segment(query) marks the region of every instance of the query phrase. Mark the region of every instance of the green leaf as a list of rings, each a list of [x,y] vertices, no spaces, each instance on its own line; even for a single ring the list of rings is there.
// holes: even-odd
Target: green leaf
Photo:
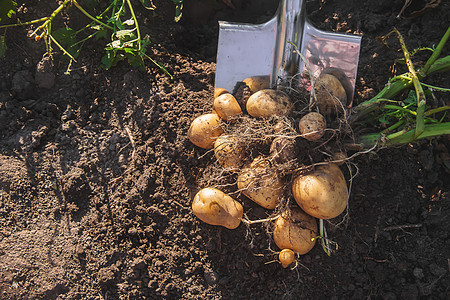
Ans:
[[[2,35],[0,37],[0,58],[4,58],[5,56],[6,51],[7,47],[6,44],[5,37],[6,36]]]
[[[17,3],[12,0],[0,0],[0,22],[4,21],[10,18],[14,15],[16,11]]]
[[[136,38],[136,35],[134,34],[134,30],[124,29],[125,30],[120,30],[115,33],[116,38],[117,38],[121,41],[127,41],[132,40]]]

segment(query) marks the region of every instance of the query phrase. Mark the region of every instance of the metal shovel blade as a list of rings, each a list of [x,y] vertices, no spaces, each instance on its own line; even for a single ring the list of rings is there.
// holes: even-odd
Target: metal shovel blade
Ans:
[[[312,70],[314,76],[318,76],[324,69],[336,68],[344,72],[347,77],[349,84],[347,95],[348,100],[352,101],[358,64],[361,37],[352,35],[340,34],[318,30],[307,21],[305,5],[306,1],[300,0],[281,0],[279,7],[275,16],[265,23],[256,25],[219,21],[219,34],[216,71],[215,86],[227,89],[231,92],[237,83],[248,77],[260,75],[269,75],[271,85],[274,89],[281,79],[303,73],[305,65],[301,58],[294,51],[294,47],[289,42],[294,43],[306,59]]]

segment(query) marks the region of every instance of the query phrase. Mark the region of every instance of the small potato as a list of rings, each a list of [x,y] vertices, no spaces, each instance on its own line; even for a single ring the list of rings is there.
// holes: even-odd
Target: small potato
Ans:
[[[267,75],[263,75],[261,76],[254,76],[244,79],[243,82],[249,87],[252,94],[264,89],[269,89],[270,87],[270,77]]]
[[[242,169],[238,176],[237,183],[239,189],[245,195],[256,203],[265,208],[270,209],[275,209],[280,200],[280,197],[283,191],[283,183],[278,176],[275,170],[271,169],[267,160],[262,157],[257,157],[250,165]]]
[[[214,99],[213,110],[217,113],[220,118],[226,121],[230,121],[232,120],[242,113],[241,107],[233,95],[229,94],[223,94]]]
[[[222,88],[215,88],[214,93],[214,99],[215,99],[219,96],[225,94],[229,94],[229,93],[226,89]]]
[[[278,164],[282,164],[293,160],[297,157],[298,153],[298,149],[296,145],[295,139],[282,136],[279,136],[273,140],[270,149],[270,159]]]
[[[288,267],[289,265],[295,261],[295,253],[290,249],[283,249],[279,254],[279,258],[280,262],[284,268]]]
[[[280,249],[289,249],[301,255],[308,253],[314,246],[318,235],[318,228],[316,219],[302,211],[297,206],[283,213],[275,222],[275,225],[273,233],[273,237],[276,244]]]
[[[265,89],[257,92],[253,94],[248,98],[246,106],[247,111],[251,116],[256,117],[261,117],[263,118],[273,116],[282,116],[289,115],[293,110],[294,106],[287,94],[279,90]]]
[[[333,164],[329,164],[320,166],[315,170],[305,175],[300,175],[293,180],[292,187],[292,191],[294,198],[298,204],[307,214],[320,219],[330,219],[336,217],[344,211],[348,203],[348,188],[343,174],[337,165]]]
[[[310,112],[301,118],[299,122],[299,128],[300,132],[304,138],[310,141],[315,141],[321,138],[324,134],[326,127],[326,121],[323,115],[319,113],[315,112]]]
[[[195,145],[202,148],[207,149],[212,149],[215,141],[223,132],[222,128],[220,126],[220,120],[218,115],[213,113],[209,114],[205,114],[198,117],[192,122],[190,127],[188,131],[188,137],[191,142]]]
[[[236,136],[222,135],[218,137],[214,144],[214,152],[215,156],[218,161],[224,168],[229,169],[233,171],[237,169],[242,165],[244,156],[244,149],[240,143],[238,138]]]
[[[319,109],[321,113],[327,116],[331,115],[335,115],[339,112],[343,111],[347,101],[347,97],[346,92],[344,88],[340,82],[335,76],[328,74],[321,74],[316,81],[314,86],[317,98]]]
[[[202,221],[211,225],[217,225],[232,229],[237,228],[241,222],[243,214],[243,208],[241,204],[226,194],[219,190],[214,188],[204,188],[195,195],[192,205],[193,213]]]

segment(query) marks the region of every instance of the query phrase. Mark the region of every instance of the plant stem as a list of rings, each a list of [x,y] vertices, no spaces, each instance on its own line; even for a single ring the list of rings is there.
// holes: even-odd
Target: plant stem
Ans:
[[[450,121],[445,123],[441,123],[427,124],[424,126],[424,130],[421,135],[415,138],[415,129],[407,130],[405,129],[399,132],[394,133],[387,136],[381,133],[370,134],[364,135],[360,138],[360,142],[362,147],[370,147],[376,144],[381,140],[383,145],[386,146],[405,144],[412,142],[418,139],[420,139],[448,134],[450,134]]]
[[[95,18],[86,11],[80,6],[76,0],[72,0],[74,5],[85,15],[90,19],[98,23],[108,29],[113,30],[113,27],[107,25],[99,20]]]
[[[55,9],[48,19],[32,33],[31,32],[30,37],[34,36],[40,30],[41,30],[49,25],[56,16],[71,0],[66,0],[56,9]]]
[[[438,58],[445,44],[449,38],[450,36],[450,25],[438,45],[431,56],[428,60],[425,65],[420,71],[421,74],[427,74],[427,73],[430,68]]]
[[[62,50],[65,55],[69,56],[72,60],[76,62],[75,58],[59,44],[55,38],[50,34],[48,34],[48,35],[53,42]]]
[[[424,130],[424,116],[426,101],[425,94],[421,85],[418,77],[415,70],[405,43],[403,38],[399,31],[395,27],[393,31],[397,35],[404,55],[411,79],[413,83],[415,90],[417,98],[417,104],[416,125],[414,137],[416,138],[422,134]],[[432,60],[430,58],[428,61]]]
[[[131,0],[126,0],[131,12],[133,20],[134,20],[136,29],[137,30],[138,40],[138,50],[140,53],[141,49],[141,37],[140,33],[139,26],[137,19],[134,12],[133,7],[130,1]]]
[[[49,17],[45,17],[38,19],[23,23],[9,24],[0,26],[0,28],[4,28],[20,26],[29,25],[45,21],[49,19]]]
[[[441,112],[441,111],[450,110],[450,106],[446,105],[448,106],[439,107],[435,109],[427,110],[429,111],[425,112],[425,116],[429,116],[433,114]]]

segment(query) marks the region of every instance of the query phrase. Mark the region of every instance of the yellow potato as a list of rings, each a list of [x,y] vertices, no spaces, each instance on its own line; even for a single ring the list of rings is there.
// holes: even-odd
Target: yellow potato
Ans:
[[[229,93],[226,89],[222,88],[215,88],[214,93],[214,99],[215,99],[219,96],[225,94],[229,94]]]
[[[243,214],[243,208],[241,204],[226,194],[219,190],[214,188],[204,188],[195,195],[192,205],[193,213],[202,221],[211,225],[219,225],[230,229],[234,229],[238,227],[241,221]]]
[[[252,94],[258,91],[265,89],[269,89],[270,87],[270,79],[268,75],[262,75],[260,76],[254,76],[244,79],[243,82],[249,87],[250,91]]]
[[[262,157],[257,157],[250,165],[242,169],[238,176],[237,183],[239,190],[241,190],[243,194],[261,206],[268,209],[275,209],[280,200],[280,197],[283,191],[283,183],[274,170],[270,168],[268,161]]]
[[[253,94],[248,98],[246,106],[247,111],[251,116],[256,117],[260,117],[281,116],[288,115],[294,110],[294,106],[290,99],[288,95],[282,91],[278,90],[267,89],[263,89]]]
[[[353,88],[352,84],[347,76],[343,70],[333,67],[329,67],[324,69],[321,73],[322,74],[329,74],[335,76],[339,81],[342,85],[344,89],[346,92],[347,100],[350,100],[353,93]]]
[[[326,127],[326,121],[324,117],[320,113],[314,112],[310,112],[301,118],[299,122],[299,128],[300,132],[304,138],[310,141],[315,141],[321,138],[324,134]]]
[[[279,254],[279,259],[283,267],[284,268],[285,268],[295,261],[295,253],[290,249],[283,249]]]
[[[320,166],[315,170],[305,175],[300,175],[293,180],[292,186],[292,190],[294,198],[299,205],[305,212],[314,217],[321,219],[330,219],[336,217],[344,211],[348,203],[348,188],[343,174],[337,165],[333,164],[328,164],[326,165]]]
[[[346,91],[340,82],[335,76],[328,74],[321,74],[317,79],[314,86],[317,98],[319,109],[322,114],[327,116],[330,115],[335,115],[339,112],[343,111],[346,105],[347,99]]]
[[[275,222],[275,225],[273,233],[273,237],[276,244],[280,249],[290,249],[293,251],[302,255],[307,253],[314,247],[318,233],[318,228],[316,219],[302,211],[297,206],[283,213]]]
[[[214,144],[214,152],[215,156],[218,161],[224,168],[229,169],[233,171],[237,169],[242,165],[244,156],[244,149],[240,143],[238,138],[236,136],[222,135],[218,137]]]
[[[217,113],[220,118],[226,121],[230,121],[232,120],[242,113],[241,107],[233,95],[229,94],[223,94],[214,99],[213,110]]]
[[[299,152],[296,143],[295,139],[284,136],[277,136],[272,142],[270,148],[270,154],[269,158],[270,158],[272,162],[279,164],[283,164],[296,159]]]
[[[220,120],[217,114],[209,113],[211,114],[205,114],[198,117],[192,122],[190,127],[188,131],[188,137],[191,142],[195,145],[202,148],[207,149],[212,149],[215,141],[223,132],[222,128],[220,126]]]

